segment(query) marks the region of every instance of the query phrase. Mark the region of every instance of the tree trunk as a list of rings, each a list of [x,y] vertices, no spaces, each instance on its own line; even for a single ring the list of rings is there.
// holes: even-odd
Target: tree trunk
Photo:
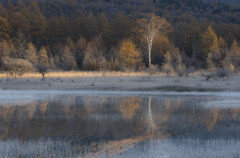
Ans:
[[[149,69],[151,65],[151,46],[149,44],[148,49],[149,61],[148,66],[149,64]]]

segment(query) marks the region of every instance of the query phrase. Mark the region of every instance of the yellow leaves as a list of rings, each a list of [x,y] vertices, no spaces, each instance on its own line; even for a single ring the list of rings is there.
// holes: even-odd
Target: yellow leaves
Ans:
[[[140,52],[136,47],[135,45],[131,40],[127,39],[125,40],[123,40],[122,45],[120,51],[120,56],[123,62],[127,68],[136,68],[142,61],[140,54]]]
[[[209,52],[210,54],[211,49],[218,47],[218,38],[216,34],[210,25],[207,30],[203,35],[202,40],[202,51],[207,55]]]
[[[240,56],[240,46],[238,44],[236,40],[234,40],[232,45],[231,46],[230,51],[232,55],[232,56],[236,58]]]
[[[209,132],[211,132],[213,128],[216,124],[218,121],[219,114],[219,110],[215,109],[211,109],[213,110],[210,110],[209,115],[210,117],[205,120],[204,119],[204,123],[207,127]]]

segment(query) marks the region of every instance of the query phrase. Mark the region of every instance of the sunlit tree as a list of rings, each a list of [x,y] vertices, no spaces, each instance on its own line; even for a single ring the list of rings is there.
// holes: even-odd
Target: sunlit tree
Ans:
[[[140,32],[142,36],[143,41],[146,43],[146,47],[148,51],[148,57],[149,61],[148,63],[150,68],[151,64],[151,54],[153,43],[153,41],[158,33],[165,33],[169,32],[170,28],[170,24],[168,23],[166,19],[160,17],[153,14],[151,14],[146,17],[148,18],[145,18],[138,20],[138,24],[140,25]]]
[[[140,51],[136,48],[135,44],[129,39],[125,39],[127,40],[123,40],[120,50],[120,56],[124,65],[127,67],[125,68],[129,68],[136,69],[140,64],[141,66],[142,58],[141,60],[141,55]]]

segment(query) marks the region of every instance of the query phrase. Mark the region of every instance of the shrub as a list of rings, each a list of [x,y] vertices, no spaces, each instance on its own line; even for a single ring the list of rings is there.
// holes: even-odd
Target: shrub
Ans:
[[[9,74],[13,77],[19,76],[19,77],[23,76],[24,73],[29,72],[33,70],[33,66],[29,61],[22,59],[17,58],[13,58],[5,57],[7,58],[3,58],[2,61],[3,69]]]

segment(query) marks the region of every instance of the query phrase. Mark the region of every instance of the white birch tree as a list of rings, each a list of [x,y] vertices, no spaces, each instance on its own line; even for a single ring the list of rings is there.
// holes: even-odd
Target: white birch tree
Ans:
[[[147,18],[143,18],[137,21],[140,26],[140,32],[142,36],[142,38],[148,51],[148,55],[149,63],[148,62],[149,68],[151,65],[151,54],[153,42],[155,38],[158,33],[168,33],[170,30],[170,25],[165,18],[162,18],[153,14],[149,14]]]

